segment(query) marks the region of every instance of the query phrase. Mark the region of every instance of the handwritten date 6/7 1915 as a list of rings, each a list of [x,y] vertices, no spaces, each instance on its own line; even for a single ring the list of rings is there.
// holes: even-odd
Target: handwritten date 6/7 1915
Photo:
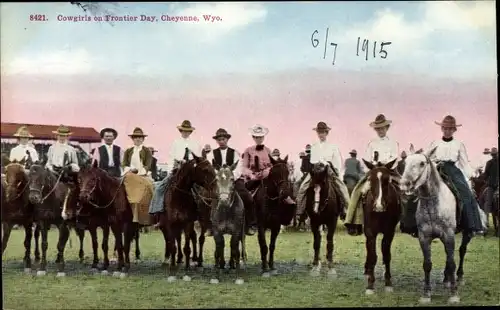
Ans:
[[[360,51],[362,57],[364,52],[365,61],[367,61],[370,53],[375,59],[378,54],[381,59],[386,59],[388,55],[387,48],[392,42],[381,41],[379,45],[377,45],[377,41],[373,41],[373,46],[374,47],[370,48],[370,42],[368,39],[364,39],[362,43],[360,38],[358,36],[357,41],[356,56],[360,56]],[[323,44],[322,44],[324,52],[323,55],[323,59],[326,59],[327,54],[327,50],[329,47],[333,47],[332,56],[332,65],[335,65],[337,49],[338,49],[338,44],[333,42],[328,42],[329,32],[329,28],[326,28],[326,30]],[[319,30],[314,30],[311,36],[311,43],[313,48],[317,48],[320,44],[319,38]],[[377,54],[377,47],[379,48]],[[372,51],[372,53],[369,52]]]

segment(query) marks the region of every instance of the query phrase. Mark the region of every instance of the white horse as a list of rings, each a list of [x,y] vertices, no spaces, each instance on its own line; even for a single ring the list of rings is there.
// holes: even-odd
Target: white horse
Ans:
[[[426,303],[431,301],[430,273],[432,268],[431,253],[431,241],[438,237],[445,246],[446,256],[446,264],[443,284],[451,289],[450,303],[458,303],[460,300],[457,289],[457,281],[463,285],[463,265],[468,243],[472,238],[472,234],[464,230],[462,234],[462,242],[459,250],[460,260],[456,282],[455,275],[456,266],[454,257],[455,249],[455,234],[457,226],[457,202],[454,194],[441,178],[436,166],[430,159],[435,152],[436,148],[426,152],[415,153],[413,146],[409,149],[411,154],[406,158],[406,166],[401,181],[401,190],[409,194],[415,193],[418,198],[418,205],[416,213],[416,221],[418,228],[418,236],[424,258],[423,268],[425,273],[424,290],[419,302]]]

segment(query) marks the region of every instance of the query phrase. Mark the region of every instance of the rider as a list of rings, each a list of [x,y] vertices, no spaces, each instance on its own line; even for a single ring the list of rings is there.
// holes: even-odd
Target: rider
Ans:
[[[490,155],[491,153],[489,148],[485,148],[482,154],[477,167],[476,166],[476,171],[477,175],[479,175],[484,172],[486,164],[491,158]]]
[[[317,132],[319,140],[311,146],[311,152],[310,163],[313,165],[319,163],[327,164],[328,174],[335,182],[342,194],[344,201],[343,205],[347,206],[349,199],[348,191],[346,186],[339,177],[342,173],[342,160],[341,153],[338,147],[335,144],[325,141],[331,129],[325,122],[319,122],[313,130]],[[310,173],[309,173],[300,185],[297,195],[297,215],[299,216],[303,214],[305,210],[305,194],[309,186],[311,180]],[[341,217],[346,213],[342,210]]]
[[[123,175],[130,171],[131,172],[143,176],[151,176],[151,170],[152,154],[149,148],[143,146],[144,141],[147,136],[143,133],[142,128],[136,127],[133,132],[133,133],[128,136],[133,140],[134,146],[131,147],[125,150],[122,163],[123,169]]]
[[[93,157],[92,162],[97,161],[98,167],[104,170],[114,177],[120,177],[121,173],[121,164],[123,160],[124,154],[122,148],[114,144],[114,140],[115,140],[118,134],[116,130],[112,128],[103,128],[100,133],[101,138],[105,142],[93,152]]]
[[[269,157],[271,153],[271,150],[263,144],[265,136],[269,133],[269,129],[261,125],[256,125],[249,129],[255,144],[255,145],[248,147],[244,152],[242,156],[243,162],[242,171],[242,175],[245,179],[247,184],[247,188],[251,191],[257,188],[260,183],[260,181],[266,178],[271,170],[272,164]],[[287,197],[284,202],[287,204],[296,204],[291,197]]]
[[[363,174],[363,172],[360,161],[356,158],[357,156],[357,152],[354,148],[350,153],[351,157],[345,160],[344,167],[345,165],[344,179],[344,183],[348,184],[347,183],[347,179],[350,178],[356,182],[357,183],[360,179]]]
[[[379,114],[370,125],[377,133],[378,137],[370,141],[365,152],[365,157],[367,161],[375,162],[374,156],[376,151],[378,154],[377,162],[384,164],[398,158],[399,146],[397,142],[387,137],[387,132],[389,129],[392,122],[391,120],[386,119],[385,115]],[[345,224],[350,234],[361,234],[362,224],[358,221],[363,220],[355,216],[361,196],[363,195],[362,190],[363,186],[367,180],[367,173],[358,183],[351,193],[351,199],[349,203]],[[391,173],[394,178],[394,182],[398,182],[400,176],[395,171],[391,170]]]
[[[490,152],[491,158],[486,164],[484,174],[486,179],[487,185],[487,189],[485,202],[484,207],[485,205],[485,212],[488,217],[489,213],[495,209],[493,206],[493,197],[494,193],[498,188],[499,184],[498,180],[498,151],[496,147],[493,147]]]
[[[398,163],[396,169],[397,172],[401,175],[403,175],[405,167],[405,162],[407,155],[405,151],[402,151],[401,154],[401,159]]]
[[[274,160],[280,160],[280,151],[278,149],[274,149],[271,154],[271,156],[272,156]]]
[[[436,149],[433,155],[430,159],[438,164],[438,168],[440,172],[447,176],[459,193],[463,210],[462,214],[461,225],[465,231],[472,232],[479,232],[483,230],[483,225],[481,218],[478,204],[472,192],[470,185],[467,180],[471,178],[474,174],[474,170],[470,166],[465,146],[461,141],[454,139],[453,135],[461,125],[456,123],[456,119],[450,115],[446,115],[442,122],[434,122],[440,126],[443,134],[442,139],[434,141],[430,145],[429,150]]]
[[[232,137],[224,128],[219,128],[213,137],[216,141],[219,147],[208,153],[207,160],[213,163],[217,166],[221,167],[225,164],[229,166],[233,165],[234,163],[238,163],[236,168],[233,172],[235,181],[235,190],[243,200],[245,208],[246,230],[246,235],[254,235],[256,230],[256,223],[254,209],[254,202],[252,196],[245,186],[244,180],[241,178],[242,162],[239,153],[235,150],[229,147],[228,146],[228,140]]]
[[[9,161],[11,162],[15,160],[19,162],[28,157],[28,152],[30,156],[33,163],[39,160],[38,154],[33,146],[29,145],[29,141],[34,137],[28,130],[27,126],[20,126],[17,130],[13,136],[17,138],[19,143],[16,147],[12,148],[10,152]]]

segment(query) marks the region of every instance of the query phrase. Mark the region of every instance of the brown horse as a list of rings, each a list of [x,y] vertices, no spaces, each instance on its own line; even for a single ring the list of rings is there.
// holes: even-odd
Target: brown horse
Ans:
[[[296,206],[287,205],[282,201],[291,195],[291,187],[289,183],[289,172],[287,163],[288,155],[282,160],[275,160],[269,155],[272,165],[269,175],[265,179],[261,181],[254,196],[257,217],[258,239],[260,249],[262,265],[262,277],[268,277],[276,272],[274,265],[274,253],[276,245],[276,241],[282,225],[288,226],[295,214],[296,210]],[[271,233],[269,248],[268,248],[265,236],[266,229],[270,229]],[[269,252],[269,260],[267,257]]]
[[[338,218],[341,212],[340,206],[342,205],[340,191],[337,195],[335,188],[332,188],[333,181],[329,175],[328,166],[321,163],[313,164],[311,172],[311,180],[310,185],[306,191],[306,212],[309,216],[314,240],[313,244],[314,252],[313,267],[311,271],[311,276],[319,276],[321,267],[319,256],[321,244],[321,234],[320,230],[322,225],[326,225],[327,229],[327,253],[326,258],[328,262],[329,276],[335,276],[336,272],[333,266],[334,234],[337,226]]]
[[[29,178],[24,167],[24,160],[19,163],[15,161],[5,166],[6,176],[2,176],[1,189],[1,196],[2,234],[2,255],[7,246],[12,229],[14,225],[22,225],[25,229],[25,239],[24,243],[25,249],[25,255],[23,260],[24,264],[25,272],[31,272],[32,263],[31,262],[31,241],[33,234],[33,205],[29,202],[28,195]],[[40,262],[39,240],[40,230],[37,225],[34,232],[35,238],[35,263]]]
[[[131,243],[133,239],[138,232],[138,224],[133,222],[133,216],[131,207],[127,199],[125,188],[122,181],[111,176],[101,168],[93,167],[80,170],[78,177],[81,190],[80,191],[79,199],[82,204],[82,209],[77,210],[75,215],[82,214],[93,214],[89,219],[95,221],[91,224],[91,228],[100,225],[108,226],[114,234],[118,260],[117,267],[117,271],[114,272],[114,276],[126,277],[130,267],[130,253]],[[103,271],[108,269],[109,263],[107,256],[108,247],[107,242],[106,229],[103,229],[104,234],[103,241],[104,262]],[[98,221],[95,220],[98,213],[103,217]],[[68,210],[67,212],[71,213],[75,212],[75,210]],[[92,247],[97,247],[97,240]],[[74,216],[73,214],[68,214],[68,218]]]
[[[367,253],[364,273],[367,279],[366,295],[374,294],[374,288],[375,278],[374,271],[377,260],[376,245],[376,240],[379,233],[384,234],[381,243],[381,247],[385,269],[385,289],[388,293],[393,291],[390,268],[391,258],[391,245],[395,234],[395,230],[400,218],[401,213],[401,209],[398,190],[392,182],[391,169],[396,159],[384,165],[379,163],[375,165],[363,159],[366,166],[370,169],[367,174],[368,179],[363,190],[366,194],[366,196],[363,207],[364,225],[364,232],[366,239],[366,249]]]
[[[39,269],[36,275],[41,276],[46,275],[47,260],[46,255],[48,247],[48,231],[51,225],[56,225],[59,230],[59,240],[57,246],[58,252],[56,262],[58,265],[58,272],[57,276],[65,276],[64,267],[65,267],[64,256],[65,247],[69,237],[69,229],[66,222],[62,219],[61,214],[69,186],[61,182],[62,173],[59,177],[54,173],[35,162],[30,168],[29,177],[29,200],[34,206],[34,217],[36,224],[40,229],[42,240],[42,255]]]
[[[197,205],[192,192],[193,185],[196,184],[204,188],[208,191],[208,198],[212,199],[211,195],[215,195],[216,180],[215,171],[211,163],[202,157],[198,157],[193,154],[193,159],[182,164],[172,178],[170,185],[165,192],[165,197],[164,204],[166,212],[160,213],[160,227],[166,231],[167,239],[167,245],[170,258],[169,274],[168,281],[171,282],[176,280],[177,266],[175,257],[176,253],[176,241],[179,247],[182,233],[183,231],[186,238],[183,249],[185,260],[185,270],[188,271],[190,267],[191,251],[190,243],[194,229],[194,223],[199,217]],[[192,279],[186,274],[183,278],[186,282]]]

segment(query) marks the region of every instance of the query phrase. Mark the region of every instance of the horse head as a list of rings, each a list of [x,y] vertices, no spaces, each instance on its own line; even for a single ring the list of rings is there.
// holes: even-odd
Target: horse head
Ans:
[[[319,185],[322,186],[326,184],[327,180],[327,164],[321,163],[323,162],[320,162],[313,164],[310,173],[311,179],[311,183],[310,181],[311,186]]]
[[[217,193],[219,205],[231,206],[235,191],[235,182],[234,175],[233,171],[236,169],[238,162],[237,162],[230,166],[224,165],[221,167],[215,166],[217,185],[217,189],[218,189]]]
[[[408,155],[406,159],[405,168],[402,177],[400,181],[400,187],[403,192],[408,195],[412,194],[428,181],[431,175],[436,169],[432,162],[431,162],[430,158],[436,151],[437,147],[435,147],[427,152],[414,152],[414,150],[410,149],[410,155]]]
[[[10,202],[15,200],[23,194],[27,187],[29,183],[27,172],[23,164],[19,163],[15,160],[9,164],[5,168],[5,184],[4,182],[5,190],[5,196],[6,202]]]
[[[178,184],[181,184],[181,187],[186,187],[185,190],[187,190],[192,187],[193,184],[196,184],[204,188],[205,190],[210,191],[212,190],[216,183],[216,176],[214,168],[209,161],[202,157],[199,157],[192,153],[193,157],[191,160],[181,163],[176,175],[176,180]]]
[[[372,209],[380,212],[384,211],[384,206],[388,207],[387,200],[389,197],[389,189],[391,185],[392,179],[391,173],[392,173],[393,166],[397,159],[395,159],[385,164],[382,164],[379,162],[376,164],[371,163],[363,159],[363,161],[369,170],[367,173],[367,178],[368,182],[365,183],[365,187],[363,189],[364,193],[370,192],[372,199],[369,200],[369,203],[373,203]]]
[[[100,188],[100,182],[101,170],[97,166],[97,161],[93,161],[95,162],[90,167],[86,167],[78,172],[78,181],[80,188],[79,199],[83,202],[87,203],[96,198],[96,189]]]
[[[31,166],[29,170],[29,177],[30,181],[29,192],[29,199],[31,203],[36,204],[43,203],[43,195],[47,187],[49,187],[51,183],[51,172],[38,162],[34,162]]]
[[[288,155],[283,159],[278,159],[276,160],[269,155],[272,166],[270,170],[269,174],[267,178],[268,184],[268,194],[277,194],[279,199],[282,200],[287,197],[292,195],[291,191],[292,187],[291,188],[289,178],[288,159]]]

